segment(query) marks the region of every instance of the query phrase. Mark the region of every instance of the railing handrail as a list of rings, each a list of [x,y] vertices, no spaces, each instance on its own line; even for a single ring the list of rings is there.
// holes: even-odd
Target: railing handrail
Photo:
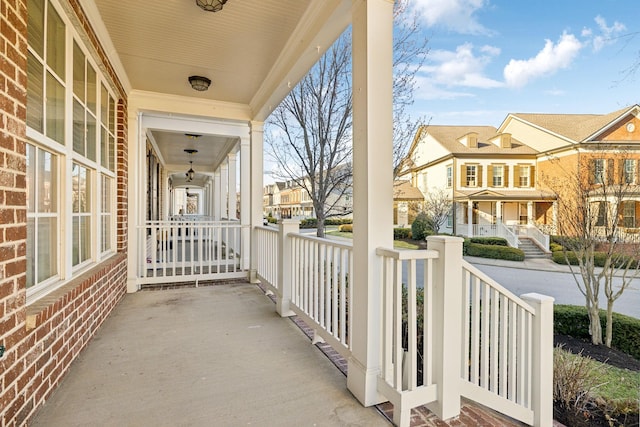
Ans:
[[[429,259],[436,259],[439,255],[437,251],[429,250],[409,250],[405,249],[403,250],[384,248],[386,247],[380,247],[376,249],[376,255],[381,256],[392,258],[396,260],[406,260]]]
[[[330,244],[332,246],[340,248],[345,249],[353,250],[353,244],[350,242],[340,242],[336,240],[326,238],[322,238],[315,236],[304,235],[299,233],[290,233],[286,236],[293,238],[326,244]]]
[[[505,288],[480,270],[468,262],[469,261],[462,260],[463,269],[468,271],[490,286],[490,287],[495,289],[506,297],[510,300],[513,301],[524,308],[528,312],[535,315],[535,311],[533,307],[532,307],[520,298],[507,289]]]
[[[151,221],[146,221],[142,224],[137,226],[139,228],[153,227],[164,226],[172,226],[184,224],[193,224],[209,226],[230,226],[241,227],[242,225],[235,221],[228,221],[224,220],[218,221],[212,221],[190,220],[155,220]]]

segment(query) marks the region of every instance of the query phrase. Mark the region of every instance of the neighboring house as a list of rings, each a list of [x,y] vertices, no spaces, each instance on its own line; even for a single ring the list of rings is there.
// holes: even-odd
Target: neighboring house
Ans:
[[[530,229],[537,228],[549,233],[557,230],[557,210],[556,195],[547,183],[567,170],[576,169],[588,161],[595,177],[593,183],[615,170],[617,176],[626,174],[627,179],[637,180],[637,160],[640,156],[638,110],[637,105],[604,115],[546,114],[509,114],[499,128],[488,126],[423,126],[418,130],[405,162],[402,176],[411,178],[413,184],[426,194],[435,189],[443,188],[449,191],[454,202],[453,220],[444,231],[464,235],[500,235],[500,227],[505,226],[516,232],[520,225]],[[635,217],[627,219],[628,224],[640,223]],[[626,152],[621,159],[621,150]]]
[[[425,197],[423,193],[416,187],[412,186],[410,180],[396,180],[394,183],[394,224],[399,227],[405,227],[411,224],[417,215],[423,208]]]

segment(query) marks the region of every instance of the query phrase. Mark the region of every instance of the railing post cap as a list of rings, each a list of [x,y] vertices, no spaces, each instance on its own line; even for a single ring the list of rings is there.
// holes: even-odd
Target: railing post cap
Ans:
[[[296,219],[290,219],[286,218],[288,219],[282,219],[278,220],[278,223],[281,224],[300,224],[300,220]]]
[[[534,301],[537,302],[541,304],[553,304],[555,300],[553,297],[537,293],[527,293],[520,296],[524,300]]]
[[[428,241],[439,242],[448,242],[452,243],[457,242],[464,242],[464,239],[460,237],[454,236],[436,235],[432,235],[434,236],[429,236],[425,239]]]

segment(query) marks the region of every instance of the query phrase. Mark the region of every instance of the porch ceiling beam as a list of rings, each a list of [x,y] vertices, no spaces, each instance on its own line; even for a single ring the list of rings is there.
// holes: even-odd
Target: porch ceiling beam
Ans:
[[[264,121],[274,109],[320,58],[324,53],[347,27],[351,20],[352,0],[312,0],[304,15],[260,87],[250,102],[250,106],[253,113],[253,120]]]

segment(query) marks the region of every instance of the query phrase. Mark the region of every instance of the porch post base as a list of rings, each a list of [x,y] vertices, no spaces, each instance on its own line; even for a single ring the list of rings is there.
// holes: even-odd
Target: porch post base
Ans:
[[[140,286],[137,282],[137,278],[128,278],[127,281],[127,293],[134,293],[140,290]]]
[[[252,284],[256,284],[260,283],[260,280],[258,279],[257,270],[253,269],[249,270],[248,269],[248,274],[247,278],[250,283]]]
[[[366,368],[352,356],[348,361],[347,388],[362,405],[366,407],[378,404],[389,400],[379,393],[377,389],[377,383],[380,372],[379,368],[374,369],[370,368]]]
[[[276,297],[276,310],[278,314],[282,317],[289,317],[297,315],[290,308],[290,301],[286,301],[278,297]]]

